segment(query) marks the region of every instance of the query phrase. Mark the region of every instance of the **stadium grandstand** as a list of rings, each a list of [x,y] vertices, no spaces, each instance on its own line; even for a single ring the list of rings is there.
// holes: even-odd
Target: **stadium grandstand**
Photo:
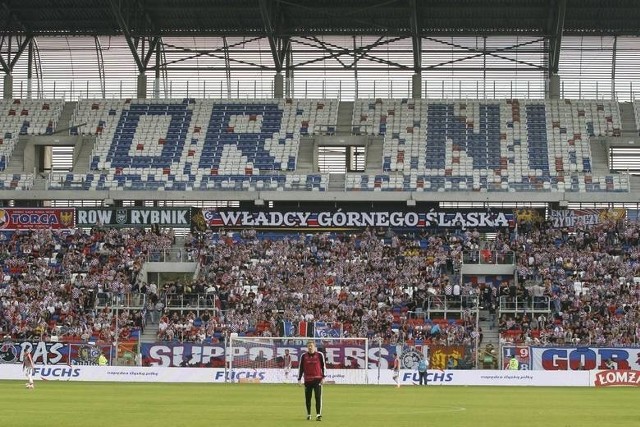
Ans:
[[[112,364],[159,364],[155,343],[179,349],[194,345],[226,346],[230,337],[365,337],[386,351],[387,362],[398,346],[441,369],[499,369],[518,347],[633,348],[640,347],[640,195],[640,46],[640,10],[632,0],[367,0],[336,1],[272,0],[93,0],[6,0],[0,8],[0,64],[4,72],[0,105],[0,255],[4,273],[0,287],[0,333],[6,342],[69,343],[61,363],[93,364],[105,350]],[[518,353],[522,367],[550,370],[540,352]],[[225,366],[222,356],[216,359],[167,361],[166,366]],[[569,369],[601,369],[606,361],[581,359]],[[406,369],[418,359],[405,357]],[[619,369],[630,364],[619,358]]]

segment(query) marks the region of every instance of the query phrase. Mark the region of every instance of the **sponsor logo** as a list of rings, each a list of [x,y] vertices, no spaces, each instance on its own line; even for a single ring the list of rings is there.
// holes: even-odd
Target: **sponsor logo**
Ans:
[[[214,381],[235,381],[243,379],[250,379],[265,380],[266,376],[265,372],[261,371],[249,370],[235,370],[231,371],[217,371],[214,377]]]
[[[80,376],[80,368],[64,367],[35,367],[34,370],[34,376],[44,378],[42,379],[55,378],[76,378]]]
[[[594,386],[598,387],[619,386],[631,386],[640,387],[640,371],[634,370],[609,370],[605,371],[601,371],[596,373]]]
[[[454,372],[438,371],[428,371],[426,376],[427,382],[444,383],[453,381]],[[402,375],[402,382],[410,382],[419,383],[419,374],[416,372],[407,372]]]

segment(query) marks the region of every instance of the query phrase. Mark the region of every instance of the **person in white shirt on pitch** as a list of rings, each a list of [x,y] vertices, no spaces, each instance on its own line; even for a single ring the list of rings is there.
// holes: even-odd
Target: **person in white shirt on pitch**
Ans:
[[[34,389],[33,377],[35,365],[32,356],[30,352],[26,352],[23,361],[23,371],[28,381],[25,386],[29,389]]]

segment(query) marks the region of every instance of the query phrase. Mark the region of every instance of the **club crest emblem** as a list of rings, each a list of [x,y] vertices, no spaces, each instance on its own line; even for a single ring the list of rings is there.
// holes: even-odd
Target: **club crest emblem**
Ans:
[[[116,212],[116,223],[121,225],[126,223],[127,221],[127,211],[123,209],[118,209]]]

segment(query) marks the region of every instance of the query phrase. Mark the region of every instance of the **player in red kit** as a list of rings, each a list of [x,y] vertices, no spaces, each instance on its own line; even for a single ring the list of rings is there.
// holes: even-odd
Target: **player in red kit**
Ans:
[[[316,411],[316,421],[322,421],[322,386],[325,376],[325,359],[323,354],[317,351],[315,343],[311,340],[307,345],[307,352],[303,354],[300,360],[299,367],[298,381],[300,384],[304,375],[305,397],[307,416],[307,420],[311,420],[311,403],[312,393],[315,397]]]

